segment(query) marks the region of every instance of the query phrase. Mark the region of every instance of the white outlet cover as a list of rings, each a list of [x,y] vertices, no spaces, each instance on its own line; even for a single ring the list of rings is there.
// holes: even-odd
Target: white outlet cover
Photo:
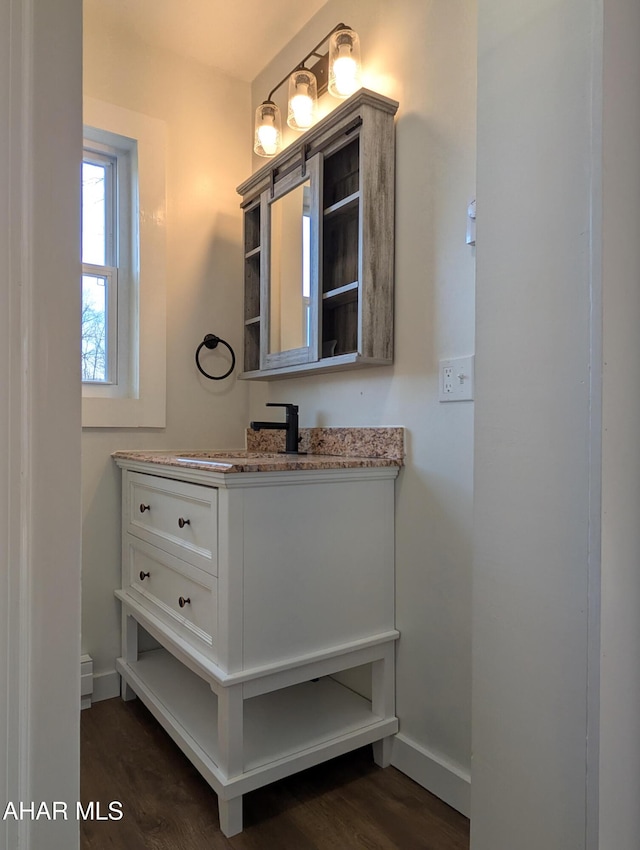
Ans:
[[[474,355],[466,357],[443,360],[439,362],[439,402],[465,401],[472,401],[474,397]]]

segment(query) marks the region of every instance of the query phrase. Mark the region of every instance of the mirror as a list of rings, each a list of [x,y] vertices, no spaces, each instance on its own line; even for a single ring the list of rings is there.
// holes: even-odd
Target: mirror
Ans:
[[[309,179],[270,203],[270,221],[269,326],[269,353],[278,353],[308,347],[311,341],[310,291],[311,286],[311,184]]]

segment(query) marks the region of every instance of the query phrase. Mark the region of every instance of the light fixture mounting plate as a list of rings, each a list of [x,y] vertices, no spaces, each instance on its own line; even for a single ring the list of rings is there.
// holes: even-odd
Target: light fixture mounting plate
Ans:
[[[323,54],[310,69],[315,76],[317,81],[317,92],[318,98],[328,90],[328,75],[329,55],[327,50],[327,53]]]

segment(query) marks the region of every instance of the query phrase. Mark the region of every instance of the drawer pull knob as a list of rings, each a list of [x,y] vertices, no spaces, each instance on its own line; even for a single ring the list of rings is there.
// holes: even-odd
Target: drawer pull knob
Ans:
[[[191,602],[190,598],[185,598],[181,596],[180,596],[178,601],[181,608],[184,608],[186,604],[191,604]]]
[[[148,572],[140,571],[139,575],[140,581],[145,581],[143,580],[147,577],[150,577],[150,573]]]
[[[178,520],[178,524],[181,529],[186,525],[190,525],[190,521],[191,520],[180,517]]]
[[[142,503],[141,503],[139,507],[140,512],[143,513],[146,511],[150,510],[150,505],[146,505]]]

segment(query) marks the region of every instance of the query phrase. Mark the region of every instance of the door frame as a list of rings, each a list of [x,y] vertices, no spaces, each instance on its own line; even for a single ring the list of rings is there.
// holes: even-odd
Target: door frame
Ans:
[[[79,789],[81,489],[80,466],[80,336],[79,195],[82,134],[82,0],[0,0],[0,360],[0,682],[0,759],[8,768],[0,773],[0,799],[9,802],[65,801],[70,806],[70,819],[53,824],[44,819],[0,820],[0,845],[7,848],[78,848],[78,825],[74,815]]]

